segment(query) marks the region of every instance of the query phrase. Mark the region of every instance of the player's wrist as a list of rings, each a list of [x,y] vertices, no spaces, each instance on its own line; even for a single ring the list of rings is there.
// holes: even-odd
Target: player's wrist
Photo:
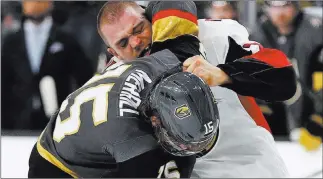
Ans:
[[[216,85],[223,85],[232,83],[231,79],[228,74],[225,73],[221,68],[217,67],[215,67],[214,72],[215,70],[214,80]]]

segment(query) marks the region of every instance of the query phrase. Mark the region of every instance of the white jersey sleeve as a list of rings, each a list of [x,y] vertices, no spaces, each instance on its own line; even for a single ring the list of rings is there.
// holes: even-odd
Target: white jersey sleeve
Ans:
[[[249,114],[245,107],[246,103],[242,104],[241,99],[234,91],[220,86],[210,87],[218,102],[218,106],[220,118],[219,133],[214,146],[201,157],[197,159],[191,178],[235,178],[239,177],[250,178],[263,178],[288,177],[289,175],[284,162],[276,148],[274,139],[270,132],[264,128],[257,125],[255,121]],[[235,48],[243,49],[251,52],[243,54],[251,54],[255,52],[248,38],[249,35],[245,27],[235,21],[231,20],[212,21],[208,20],[199,20],[199,38],[204,47],[207,60],[214,65],[229,63],[233,60],[228,53],[235,53]],[[252,104],[248,104],[247,108],[251,108]]]
[[[252,51],[252,53],[258,52],[260,48],[257,43],[248,40],[249,34],[246,28],[242,25],[237,22],[237,21],[229,19],[217,20],[211,20],[202,19],[198,20],[199,32],[199,38],[205,49],[207,56],[208,61],[215,65],[224,64],[226,59],[227,54],[230,47],[229,40],[230,36],[238,45],[243,46],[246,44],[251,44],[253,45],[246,46],[244,50]]]

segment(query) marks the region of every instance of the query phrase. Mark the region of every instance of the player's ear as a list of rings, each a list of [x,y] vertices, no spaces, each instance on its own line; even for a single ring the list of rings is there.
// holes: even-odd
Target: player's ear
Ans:
[[[112,48],[109,47],[107,50],[108,52],[119,59],[120,59],[120,57],[116,51]]]

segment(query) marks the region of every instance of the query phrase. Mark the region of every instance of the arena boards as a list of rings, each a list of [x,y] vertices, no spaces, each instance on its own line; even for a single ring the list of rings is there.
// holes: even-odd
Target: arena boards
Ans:
[[[37,139],[37,137],[29,136],[20,137],[14,136],[1,136],[1,178],[26,178],[28,171],[28,165],[29,155],[31,150]],[[290,142],[281,142],[277,142],[277,147],[283,158],[291,175],[292,178],[322,178],[322,146],[320,150],[313,152],[305,152],[301,146],[296,143]]]

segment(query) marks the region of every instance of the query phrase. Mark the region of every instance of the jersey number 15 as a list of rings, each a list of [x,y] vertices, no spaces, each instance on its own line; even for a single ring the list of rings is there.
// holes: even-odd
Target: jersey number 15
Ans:
[[[74,102],[72,103],[68,109],[67,107],[69,103],[68,97],[62,104],[58,115],[57,116],[55,127],[53,134],[53,138],[56,142],[60,142],[64,138],[69,135],[72,135],[78,132],[81,125],[81,121],[80,117],[81,111],[81,105],[86,102],[93,101],[93,107],[92,116],[94,127],[108,121],[108,96],[109,92],[113,87],[114,83],[108,83],[106,84],[100,84],[96,86],[85,89],[81,92],[74,98]],[[97,81],[105,78],[118,77],[128,69],[131,65],[123,65],[111,70],[104,73],[105,74],[95,76],[88,81],[83,87],[91,84]],[[61,120],[60,114],[66,110],[69,110],[70,114],[67,118]]]
[[[175,162],[176,161],[170,161],[164,165],[160,167],[159,172],[158,171],[159,175],[158,174],[157,178],[162,178],[163,174],[164,176],[164,178],[180,178],[180,174],[178,170],[178,168]]]

